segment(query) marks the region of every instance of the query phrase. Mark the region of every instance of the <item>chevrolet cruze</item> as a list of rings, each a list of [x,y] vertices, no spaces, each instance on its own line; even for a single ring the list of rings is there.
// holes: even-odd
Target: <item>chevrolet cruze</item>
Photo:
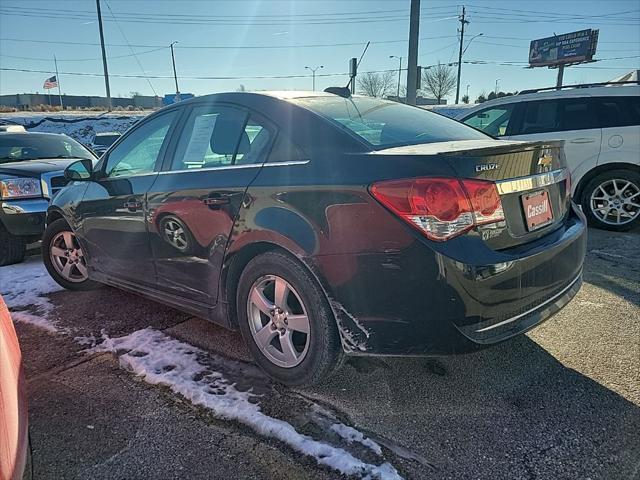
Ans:
[[[330,375],[347,355],[426,355],[469,352],[527,331],[563,308],[580,288],[586,238],[584,217],[570,199],[570,182],[561,143],[499,141],[477,130],[416,107],[350,94],[344,89],[325,92],[224,93],[197,98],[162,109],[135,125],[106,152],[95,166],[88,159],[71,164],[64,173],[70,182],[51,202],[43,244],[44,263],[54,279],[66,288],[80,290],[105,284],[131,291],[241,331],[258,364],[275,379],[290,385],[312,384]]]

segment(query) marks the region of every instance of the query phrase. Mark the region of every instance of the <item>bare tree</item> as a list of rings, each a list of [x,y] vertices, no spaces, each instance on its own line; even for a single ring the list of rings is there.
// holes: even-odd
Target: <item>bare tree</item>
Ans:
[[[456,77],[452,68],[439,62],[437,65],[425,70],[423,74],[423,89],[432,95],[438,102],[440,105],[442,99],[452,92],[456,85]]]
[[[390,71],[381,73],[367,72],[358,77],[358,86],[360,91],[365,95],[373,97],[382,97],[389,94],[393,91],[394,83],[394,72]]]

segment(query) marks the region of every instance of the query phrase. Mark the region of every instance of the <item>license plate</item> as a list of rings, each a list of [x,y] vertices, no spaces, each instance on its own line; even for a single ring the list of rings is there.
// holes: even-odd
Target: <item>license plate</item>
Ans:
[[[548,192],[545,190],[540,191],[524,195],[521,198],[524,213],[528,230],[531,231],[542,227],[552,222],[553,220],[553,214]]]

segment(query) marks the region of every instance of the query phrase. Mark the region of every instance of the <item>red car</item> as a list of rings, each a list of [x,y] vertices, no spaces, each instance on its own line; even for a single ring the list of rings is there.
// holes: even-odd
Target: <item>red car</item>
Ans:
[[[28,427],[28,416],[26,396],[26,386],[23,374],[21,353],[18,341],[8,309],[0,295],[0,480],[17,480],[26,477],[30,477]]]

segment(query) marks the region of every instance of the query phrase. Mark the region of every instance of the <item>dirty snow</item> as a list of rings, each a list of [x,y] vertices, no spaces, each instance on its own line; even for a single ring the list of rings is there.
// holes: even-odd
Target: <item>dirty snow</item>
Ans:
[[[22,124],[28,131],[51,133],[60,133],[68,135],[83,144],[89,144],[92,140],[95,133],[104,132],[124,132],[149,112],[145,112],[125,114],[121,114],[97,115],[89,113],[62,114],[50,113],[24,115],[24,114],[17,115],[5,114],[0,116],[0,120],[11,123]]]
[[[366,438],[363,433],[353,428],[342,423],[336,423],[331,426],[331,430],[349,443],[357,442],[370,449],[379,456],[382,455],[382,449],[378,444],[369,438]]]
[[[259,434],[277,439],[300,453],[313,457],[319,464],[327,466],[343,474],[359,476],[364,479],[397,480],[401,478],[395,468],[387,462],[377,465],[362,461],[343,449],[319,441],[298,432],[291,424],[264,414],[257,402],[258,396],[248,391],[240,391],[219,372],[212,371],[202,360],[207,354],[201,350],[172,338],[157,330],[147,328],[119,338],[113,338],[103,335],[104,342],[90,350],[94,352],[111,352],[116,354],[122,367],[134,373],[150,384],[163,385],[188,399],[194,404],[207,408],[218,418],[237,421],[250,427]],[[345,426],[335,430],[338,435],[348,440],[363,442],[367,441]],[[378,454],[382,449],[372,441],[368,446]]]
[[[12,319],[16,322],[27,323],[53,333],[62,331],[48,316],[53,308],[53,304],[44,296],[63,289],[48,275],[40,256],[28,258],[23,263],[0,267],[0,294],[11,311]],[[21,311],[28,307],[29,311]]]

